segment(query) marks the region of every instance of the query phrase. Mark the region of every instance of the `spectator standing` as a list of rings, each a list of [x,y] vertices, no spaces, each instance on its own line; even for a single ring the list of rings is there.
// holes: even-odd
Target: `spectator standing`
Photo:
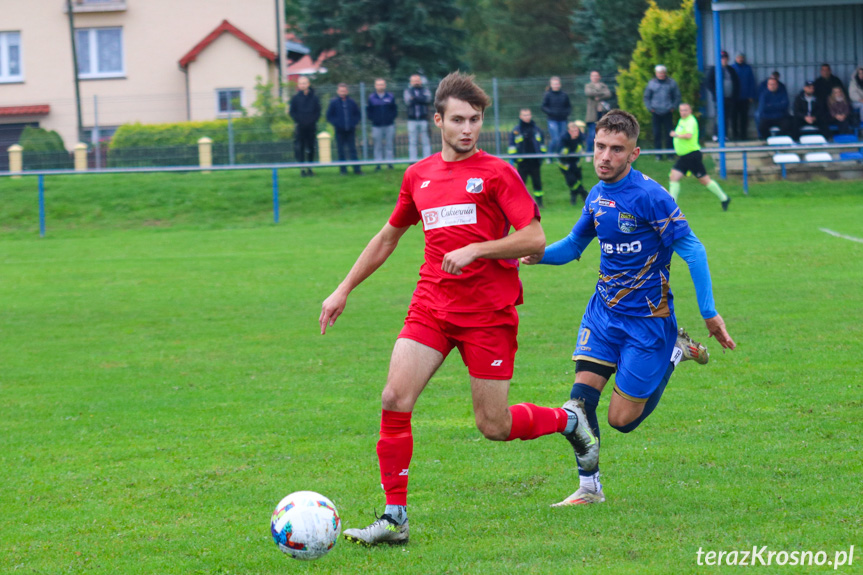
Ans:
[[[429,134],[428,115],[429,106],[432,102],[432,96],[428,88],[424,87],[422,78],[419,74],[415,74],[410,77],[410,84],[403,95],[407,110],[407,120],[409,143],[409,160],[414,161],[418,160],[417,147],[421,140],[423,158],[431,156],[431,150]]]
[[[595,131],[596,122],[601,118],[603,114],[611,109],[608,101],[612,98],[611,92],[607,85],[601,81],[601,76],[599,72],[595,70],[590,72],[590,82],[585,84],[584,91],[587,101],[585,120],[587,128],[586,143],[588,152],[592,152],[594,147]]]
[[[565,178],[566,185],[570,193],[570,203],[574,206],[583,205],[588,193],[583,186],[582,179],[582,170],[579,164],[580,159],[577,155],[584,151],[585,139],[580,122],[569,122],[567,132],[561,139],[561,147],[559,161],[559,168]],[[579,204],[579,197],[583,198]]]
[[[572,110],[571,102],[568,96],[561,88],[561,81],[559,77],[555,76],[550,78],[549,85],[543,97],[541,109],[546,114],[550,145],[549,150],[552,154],[556,154],[560,149],[560,143],[561,137],[567,132],[567,122]]]
[[[863,66],[859,66],[856,70],[853,76],[849,82],[849,98],[852,106],[858,113],[859,117],[857,120],[863,123]]]
[[[732,66],[737,74],[739,82],[739,89],[732,119],[736,139],[744,140],[748,140],[748,129],[750,104],[754,102],[757,96],[756,88],[757,86],[752,67],[746,62],[744,53],[738,53]]]
[[[814,82],[810,80],[805,82],[804,86],[800,93],[796,96],[793,106],[793,112],[795,124],[795,131],[798,139],[803,129],[807,126],[812,126],[825,138],[829,138],[829,126],[826,113],[826,102],[818,100],[815,94]]]
[[[358,105],[349,95],[348,84],[340,83],[337,88],[337,96],[330,101],[326,116],[329,123],[334,126],[337,146],[338,160],[341,162],[349,160],[354,161],[358,160],[356,145],[356,127],[361,119],[361,113]],[[362,173],[360,166],[355,164],[354,171],[357,175]],[[343,175],[348,173],[347,166],[341,166],[340,171]]]
[[[727,52],[723,50],[720,59],[722,68],[723,84],[724,120],[727,135],[729,120],[736,116],[736,105],[739,98],[740,88],[740,83],[735,69],[729,65],[729,56]],[[715,67],[711,67],[707,76],[707,86],[714,98],[715,103],[717,96]],[[733,134],[733,140],[740,140],[738,128],[734,122],[732,122]],[[719,132],[717,120],[715,134],[718,138]]]
[[[376,78],[375,83],[375,91],[368,97],[367,115],[372,124],[372,134],[374,159],[380,162],[387,160],[389,169],[393,169],[395,129],[395,121],[398,111],[394,95],[386,90],[386,81],[382,78]],[[381,169],[380,164],[376,166],[376,171]]]
[[[847,95],[846,89],[842,81],[836,76],[832,74],[831,66],[827,63],[823,63],[820,68],[820,76],[815,81],[815,96],[823,102],[827,100],[832,94],[834,87],[838,87]]]
[[[827,100],[827,108],[829,116],[829,121],[837,126],[839,134],[847,134],[851,132],[851,126],[850,121],[852,109],[843,89],[839,86],[834,86],[831,94]]]
[[[759,134],[762,139],[766,139],[770,134],[770,128],[775,127],[779,128],[780,133],[786,135],[790,135],[790,118],[788,112],[789,103],[787,93],[779,89],[779,81],[772,77],[767,80],[767,88],[761,95],[759,101],[758,113],[760,118],[758,128]]]
[[[295,143],[295,160],[300,163],[313,163],[315,159],[316,131],[316,124],[321,115],[321,108],[319,100],[307,77],[301,76],[297,81],[298,92],[291,98],[289,106],[289,114],[295,123],[294,139]],[[314,175],[311,168],[300,170],[303,177]]]
[[[544,135],[532,119],[532,113],[530,109],[522,108],[519,115],[519,123],[511,132],[508,150],[508,154],[513,155],[546,153]],[[531,179],[535,201],[539,207],[543,207],[543,194],[541,176],[541,168],[542,160],[538,158],[526,158],[524,159],[515,159],[516,168],[523,182],[527,185],[527,177]]]
[[[670,136],[673,119],[673,110],[679,106],[681,98],[679,88],[675,80],[668,76],[666,67],[658,64],[655,68],[655,77],[648,82],[644,92],[644,105],[652,115],[653,136],[655,149],[668,149],[672,147],[672,140]],[[663,160],[664,156],[660,155],[656,159]]]

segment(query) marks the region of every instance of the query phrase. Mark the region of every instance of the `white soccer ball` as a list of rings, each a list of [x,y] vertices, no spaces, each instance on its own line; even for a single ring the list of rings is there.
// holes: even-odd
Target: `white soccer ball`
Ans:
[[[271,533],[280,550],[296,559],[303,560],[312,560],[322,557],[334,547],[341,530],[341,521],[335,506],[327,497],[313,491],[298,491],[287,496],[280,501],[274,510],[271,521]]]

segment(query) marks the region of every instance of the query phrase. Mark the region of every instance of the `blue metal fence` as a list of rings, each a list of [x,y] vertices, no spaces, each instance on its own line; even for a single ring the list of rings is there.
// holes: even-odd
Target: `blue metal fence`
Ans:
[[[358,166],[375,166],[378,161],[334,162],[326,164],[291,163],[270,163],[235,165],[216,165],[208,167],[192,166],[171,166],[124,168],[107,168],[98,170],[78,171],[68,169],[24,171],[18,172],[0,171],[0,178],[30,176],[38,176],[39,223],[40,235],[44,237],[46,232],[45,180],[46,176],[153,173],[229,171],[246,170],[270,170],[272,174],[273,218],[274,223],[279,223],[279,185],[278,170],[287,169],[303,169],[312,166],[316,168],[336,168]],[[701,149],[704,154],[741,155],[743,168],[742,176],[743,190],[745,194],[749,194],[748,154],[759,153],[794,152],[844,150],[863,150],[863,142],[819,145],[759,146]],[[546,159],[550,157],[546,154],[500,155],[505,160],[528,158]],[[641,156],[674,154],[673,150],[641,150]],[[396,159],[392,164],[412,164],[410,159]],[[592,154],[578,154],[582,159]],[[782,166],[785,178],[785,165]]]

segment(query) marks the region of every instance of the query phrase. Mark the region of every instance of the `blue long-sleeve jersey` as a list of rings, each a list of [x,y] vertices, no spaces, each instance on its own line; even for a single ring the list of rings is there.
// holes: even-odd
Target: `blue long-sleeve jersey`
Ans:
[[[671,253],[675,252],[687,263],[693,280],[702,317],[707,319],[716,315],[709,270],[704,247],[689,227],[685,217],[667,192],[655,181],[633,169],[624,179],[611,185],[600,182],[591,190],[580,218],[568,236],[548,247],[540,264],[560,265],[579,258],[594,236],[598,238],[601,250],[599,279],[596,288],[598,296],[610,309],[623,314],[644,317],[665,317],[673,313],[673,296],[669,287]]]

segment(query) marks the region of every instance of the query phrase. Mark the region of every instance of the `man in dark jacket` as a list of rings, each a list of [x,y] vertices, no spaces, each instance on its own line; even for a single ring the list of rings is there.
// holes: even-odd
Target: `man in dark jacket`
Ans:
[[[840,78],[832,74],[831,66],[827,63],[823,63],[820,68],[820,76],[814,81],[814,94],[819,101],[826,104],[827,100],[830,96],[834,87],[840,87],[845,94],[847,100],[848,98],[848,93],[844,84]]]
[[[289,114],[295,123],[294,137],[295,141],[295,157],[297,162],[302,163],[306,162],[311,163],[315,161],[316,123],[321,115],[321,108],[319,100],[306,76],[301,76],[297,82],[298,92],[290,99]],[[301,175],[305,177],[314,175],[310,168],[301,170]]]
[[[530,109],[522,108],[519,115],[520,122],[511,132],[508,150],[508,154],[513,155],[546,153],[544,135],[532,119],[532,113]],[[528,177],[532,179],[533,194],[538,206],[543,207],[543,195],[541,177],[541,169],[542,159],[538,158],[515,159],[516,169],[526,186]]]
[[[803,90],[796,96],[793,107],[793,112],[795,123],[795,132],[798,139],[805,127],[810,126],[815,129],[826,139],[830,137],[829,125],[826,108],[826,102],[819,100],[815,94],[814,81],[805,82]]]
[[[556,76],[550,78],[549,87],[544,94],[541,109],[546,114],[549,136],[549,150],[552,154],[556,154],[560,149],[560,140],[567,130],[567,122],[572,110],[571,102],[567,94],[562,91],[560,78]]]
[[[380,161],[387,160],[390,169],[394,168],[392,162],[394,158],[395,120],[398,113],[394,95],[386,90],[386,81],[382,78],[376,78],[375,83],[375,91],[368,97],[367,115],[372,124],[372,136],[374,155],[375,160]],[[381,169],[380,164],[376,167],[376,171]]]
[[[577,121],[568,124],[568,131],[561,139],[561,147],[559,161],[559,168],[565,177],[565,181],[570,193],[570,203],[574,206],[582,206],[587,198],[587,193],[582,183],[582,171],[580,165],[580,159],[578,155],[584,151],[585,137],[582,132],[583,122]],[[579,197],[583,197],[579,204]]]
[[[728,135],[728,129],[729,119],[736,117],[736,108],[739,97],[740,89],[740,85],[739,78],[735,69],[729,65],[729,54],[725,51],[721,51],[721,62],[723,78],[723,92],[724,114],[726,133]],[[715,103],[717,96],[715,67],[710,67],[706,79],[707,87],[713,96]],[[738,126],[732,122],[733,134],[733,139],[737,140],[741,139]],[[715,133],[718,138],[719,134],[718,121],[716,121]]]
[[[356,102],[350,97],[347,84],[339,83],[337,89],[337,97],[330,101],[326,116],[329,123],[334,126],[337,146],[338,160],[343,161],[350,160],[354,161],[358,159],[355,139],[356,135],[356,127],[361,119],[361,112]],[[355,164],[354,171],[358,175],[362,173],[360,166]],[[347,166],[340,166],[341,174],[348,174]]]
[[[780,134],[787,135],[791,135],[790,117],[788,113],[789,103],[787,93],[779,90],[779,83],[776,78],[770,77],[767,82],[767,88],[760,96],[758,109],[759,117],[758,131],[762,139],[766,139],[770,134],[770,127],[778,127]]]
[[[754,102],[757,96],[756,90],[757,86],[752,67],[746,61],[744,53],[738,53],[736,57],[735,62],[732,66],[737,73],[740,88],[738,93],[738,97],[735,107],[735,117],[732,119],[735,132],[735,138],[742,140],[748,139],[748,129],[750,104]]]
[[[430,90],[423,85],[423,78],[419,74],[415,74],[410,77],[410,85],[403,93],[407,114],[407,123],[409,142],[408,154],[411,161],[416,161],[418,157],[417,144],[421,141],[423,158],[430,156],[431,152],[428,117],[429,106],[434,102]]]

